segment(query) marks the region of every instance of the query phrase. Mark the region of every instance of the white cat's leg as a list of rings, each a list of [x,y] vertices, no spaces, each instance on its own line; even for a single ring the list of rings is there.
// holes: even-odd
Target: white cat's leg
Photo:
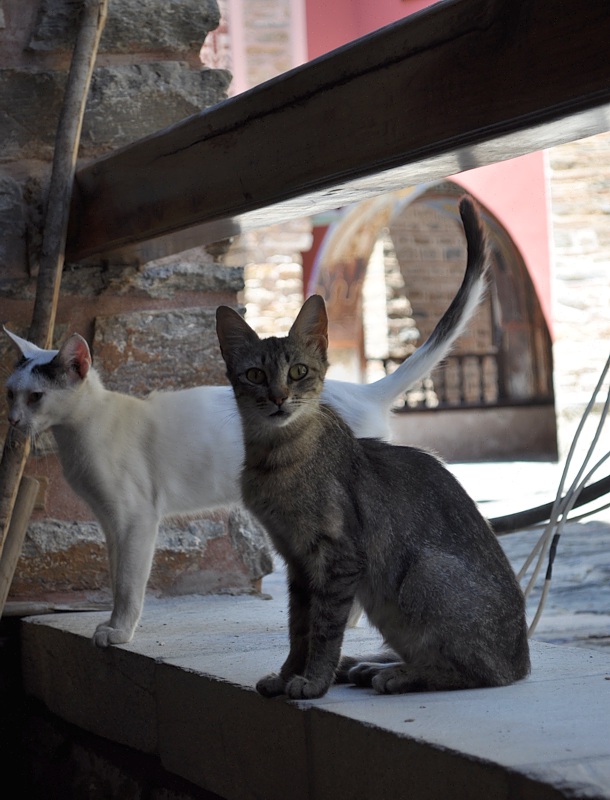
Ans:
[[[143,608],[146,585],[150,574],[158,529],[158,518],[144,515],[140,519],[132,521],[113,536],[107,534],[113,601],[113,610],[109,621],[98,625],[93,637],[94,644],[99,647],[130,642],[132,638]]]
[[[353,628],[357,626],[363,614],[363,609],[361,604],[356,598],[353,603],[349,614],[348,621],[346,627],[349,628]]]

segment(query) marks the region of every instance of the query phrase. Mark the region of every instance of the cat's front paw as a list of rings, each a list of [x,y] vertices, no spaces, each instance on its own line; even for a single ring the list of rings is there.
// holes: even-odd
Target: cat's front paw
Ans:
[[[392,666],[378,671],[376,675],[372,678],[371,685],[374,690],[381,694],[397,694],[411,692],[416,688],[414,677],[401,666]]]
[[[133,632],[125,629],[111,626],[107,623],[103,623],[97,626],[92,640],[94,645],[101,648],[105,648],[110,645],[128,643],[133,638]]]
[[[371,687],[374,678],[379,674],[383,667],[377,664],[363,662],[357,664],[350,669],[348,673],[348,681],[358,687]]]
[[[313,699],[322,697],[327,691],[330,685],[325,681],[317,681],[308,679],[302,676],[297,675],[290,679],[286,686],[285,693],[291,699]]]
[[[270,674],[265,676],[258,681],[256,685],[256,689],[263,697],[274,697],[285,694],[286,686],[286,681],[279,675],[275,673]]]

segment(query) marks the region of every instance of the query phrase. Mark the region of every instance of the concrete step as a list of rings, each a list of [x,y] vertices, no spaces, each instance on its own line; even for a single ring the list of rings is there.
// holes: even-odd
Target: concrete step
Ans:
[[[141,624],[132,643],[102,651],[90,645],[92,630],[107,615],[98,613],[65,613],[26,618],[21,625],[24,679],[27,692],[43,701],[53,713],[81,728],[146,753],[156,754],[166,769],[229,800],[358,800],[408,798],[427,800],[474,798],[610,798],[610,659],[607,652],[532,642],[533,672],[528,679],[506,688],[389,696],[347,686],[334,686],[322,700],[302,702],[263,699],[253,690],[258,677],[280,666],[287,651],[287,610],[280,574],[271,581],[273,597],[245,596],[180,597],[167,600],[148,600]],[[380,643],[378,635],[363,624],[346,632],[344,652],[355,654],[369,651]]]

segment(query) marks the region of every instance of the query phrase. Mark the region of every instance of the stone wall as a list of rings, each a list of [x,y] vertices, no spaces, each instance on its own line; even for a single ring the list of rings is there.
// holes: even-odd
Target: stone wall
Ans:
[[[311,249],[311,221],[306,218],[247,233],[237,238],[226,256],[225,264],[245,264],[243,296],[248,323],[262,336],[283,335],[287,333],[303,302],[302,253]],[[236,24],[240,26],[238,40],[243,43],[243,88],[253,87],[294,67],[293,43],[291,36],[291,15],[295,12],[290,0],[259,0],[242,3],[240,19],[231,18],[229,0],[219,0],[221,15],[220,25],[207,39],[202,51],[204,63],[228,65],[233,59],[230,34]]]
[[[555,147],[548,151],[548,168],[553,241],[554,268],[553,285],[554,371],[558,425],[562,454],[567,455],[579,423],[610,353],[610,199],[610,132]],[[607,378],[595,404],[594,411],[580,437],[576,451],[581,459],[593,439],[610,382]],[[606,422],[596,452],[600,456],[610,450],[610,426]],[[590,466],[598,459],[595,455]]]
[[[462,282],[467,255],[466,242],[462,231],[455,221],[423,203],[414,202],[392,220],[390,232],[398,261],[409,284],[405,288],[420,337],[415,345],[420,346],[429,337],[438,321],[446,311]],[[479,353],[489,351],[492,341],[491,321],[488,304],[484,302],[455,347],[454,353]]]
[[[604,134],[557,147],[548,151],[548,158],[554,256],[554,315],[556,378],[556,389],[563,406],[580,406],[591,393],[610,350],[610,318],[607,311],[610,306],[610,134]]]
[[[56,343],[75,330],[91,343],[94,361],[109,388],[142,396],[153,389],[176,389],[204,383],[226,383],[214,329],[214,309],[220,304],[238,305],[238,294],[243,288],[243,264],[225,265],[220,248],[199,248],[170,259],[124,267],[108,262],[65,265],[55,333]],[[24,4],[21,0],[0,0],[0,100],[5,112],[0,119],[0,321],[19,334],[27,336],[33,306],[44,206],[57,126],[82,0],[44,0]],[[156,131],[225,98],[231,77],[226,70],[202,68],[198,53],[209,31],[219,24],[219,11],[215,0],[186,0],[171,4],[157,0],[112,0],[88,99],[78,159],[89,160]],[[106,592],[105,546],[89,511],[64,482],[52,449],[43,442],[26,470],[41,481],[41,490],[11,591],[11,599],[63,594],[73,599],[80,593]],[[150,587],[163,592],[238,590],[255,588],[271,567],[266,543],[259,530],[246,524],[241,514],[218,513],[163,526]],[[15,357],[5,341],[0,347],[2,375],[8,375]]]
[[[302,252],[308,251],[312,245],[311,221],[307,218],[269,227],[259,231],[252,231],[240,236],[226,256],[227,265],[237,261],[245,264],[244,278],[245,282],[244,296],[248,323],[262,336],[281,336],[287,334],[303,302]]]

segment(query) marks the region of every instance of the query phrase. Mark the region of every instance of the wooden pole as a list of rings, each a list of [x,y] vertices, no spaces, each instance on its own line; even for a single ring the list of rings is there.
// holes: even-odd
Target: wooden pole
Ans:
[[[40,485],[38,481],[25,475],[20,483],[15,504],[12,512],[10,525],[4,548],[0,557],[0,609],[4,609],[10,587],[22,547],[29,521]]]
[[[28,338],[43,348],[51,347],[63,267],[71,197],[83,117],[93,69],[101,36],[107,16],[108,0],[85,0],[58,126],[43,234],[42,251],[32,320]],[[11,528],[12,515],[30,448],[27,437],[12,436],[8,433],[0,463],[0,559]],[[0,615],[4,605],[0,604]]]
[[[29,339],[39,346],[45,348],[51,347],[65,253],[65,247],[77,156],[85,108],[93,69],[101,36],[107,15],[108,0],[85,0],[80,27],[73,55],[57,132],[52,172],[42,242],[42,250],[32,322],[29,333]]]

